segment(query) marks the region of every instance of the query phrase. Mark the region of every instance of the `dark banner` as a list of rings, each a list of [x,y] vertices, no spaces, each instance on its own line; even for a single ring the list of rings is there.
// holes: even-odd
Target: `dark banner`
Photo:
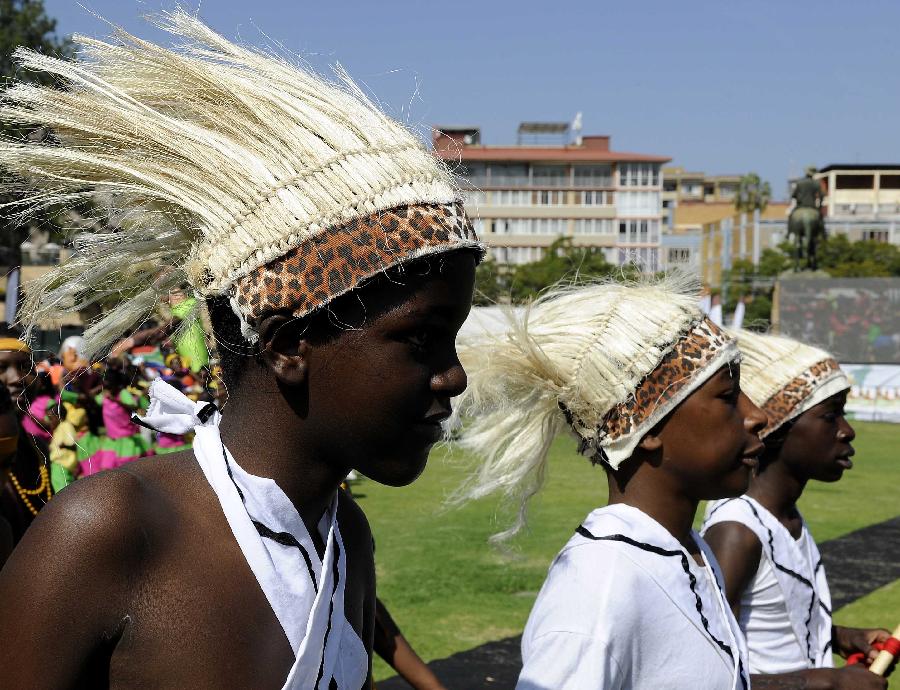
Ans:
[[[781,333],[824,348],[834,353],[839,361],[859,363],[900,363],[900,278],[882,278],[804,279],[780,280],[778,293],[779,329]]]

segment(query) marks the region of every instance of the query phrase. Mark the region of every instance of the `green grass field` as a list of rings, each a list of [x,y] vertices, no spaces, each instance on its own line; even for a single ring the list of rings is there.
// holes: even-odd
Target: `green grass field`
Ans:
[[[576,454],[574,440],[559,439],[553,448],[547,486],[530,510],[529,531],[514,540],[510,553],[502,553],[487,544],[487,538],[508,523],[509,516],[493,498],[455,509],[444,509],[444,499],[460,482],[470,461],[459,451],[436,448],[423,476],[409,488],[388,488],[364,479],[352,487],[370,520],[375,539],[379,595],[417,651],[428,661],[521,632],[551,560],[589,511],[606,503],[606,481],[603,471]],[[817,540],[824,541],[900,514],[900,426],[858,422],[855,466],[837,485],[810,484],[800,506]],[[836,622],[851,625],[880,625],[892,628],[900,621],[900,580],[881,589],[836,613]],[[393,675],[390,668],[377,659],[375,679]]]

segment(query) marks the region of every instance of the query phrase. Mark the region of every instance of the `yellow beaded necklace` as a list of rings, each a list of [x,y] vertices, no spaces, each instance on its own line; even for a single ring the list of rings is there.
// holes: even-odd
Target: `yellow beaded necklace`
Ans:
[[[35,489],[26,489],[22,487],[14,473],[9,468],[8,473],[13,485],[24,504],[33,515],[37,516],[39,509],[34,507],[29,497],[39,496],[44,493],[46,494],[46,499],[45,503],[51,499],[52,494],[49,474],[45,465],[41,465],[39,469],[40,478],[40,482]]]

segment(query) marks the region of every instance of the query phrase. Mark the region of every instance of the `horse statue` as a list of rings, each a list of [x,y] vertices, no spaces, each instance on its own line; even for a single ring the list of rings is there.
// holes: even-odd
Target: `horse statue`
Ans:
[[[796,272],[803,269],[817,270],[817,247],[820,238],[825,239],[826,230],[821,211],[823,196],[819,182],[813,178],[816,168],[811,167],[806,169],[806,177],[797,182],[791,197],[797,202],[788,219],[788,237],[794,236],[794,259]]]

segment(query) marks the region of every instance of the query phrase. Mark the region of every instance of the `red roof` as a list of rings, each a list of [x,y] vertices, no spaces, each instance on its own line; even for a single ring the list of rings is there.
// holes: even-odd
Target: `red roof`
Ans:
[[[443,159],[453,161],[505,161],[528,162],[536,161],[545,162],[641,162],[664,163],[671,161],[670,157],[627,152],[606,151],[576,146],[545,147],[513,146],[469,146],[434,149],[434,153]]]

